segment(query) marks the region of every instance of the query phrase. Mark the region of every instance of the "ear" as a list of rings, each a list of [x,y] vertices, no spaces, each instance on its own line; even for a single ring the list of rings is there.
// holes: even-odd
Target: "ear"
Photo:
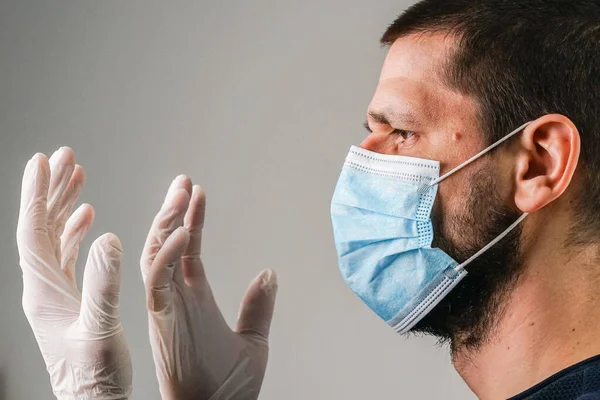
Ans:
[[[517,207],[524,212],[530,213],[538,210],[550,203],[562,195],[569,185],[576,169],[580,153],[580,136],[577,128],[569,118],[558,114],[548,114],[534,121],[523,130],[520,144],[522,150],[517,157],[515,202]]]

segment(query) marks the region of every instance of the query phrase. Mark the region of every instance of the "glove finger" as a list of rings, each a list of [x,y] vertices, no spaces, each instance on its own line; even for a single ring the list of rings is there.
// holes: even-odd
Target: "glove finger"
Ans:
[[[155,312],[159,312],[164,310],[172,303],[172,298],[171,285],[175,268],[181,268],[179,261],[185,249],[188,245],[190,238],[189,232],[183,227],[180,227],[168,237],[155,258],[149,270],[145,284],[146,289],[147,305],[148,311]]]
[[[50,177],[50,168],[49,161],[44,154],[37,153],[28,163],[23,176],[22,192],[18,225],[17,230],[17,242],[20,259],[20,264],[23,274],[23,305],[26,315],[31,316],[37,315],[49,306],[51,294],[60,293],[62,301],[60,306],[62,310],[79,308],[79,294],[71,289],[55,257],[55,253],[47,234],[47,200]]]
[[[73,208],[79,197],[85,182],[85,173],[83,168],[79,165],[75,165],[75,167],[69,183],[65,192],[61,206],[56,218],[55,227],[56,236],[60,238],[64,231],[66,222],[71,216],[73,212]]]
[[[172,183],[168,191],[164,202],[160,210],[154,219],[145,243],[140,262],[142,276],[145,282],[149,270],[157,254],[167,239],[178,227],[182,226],[185,214],[189,205],[191,186],[191,180],[187,177],[182,175],[177,177]]]
[[[23,175],[21,197],[20,210],[17,229],[17,243],[22,257],[24,249],[32,246],[41,245],[48,241],[47,234],[47,200],[50,175],[50,169],[47,157],[43,153],[38,153],[28,162]]]
[[[69,184],[75,168],[75,156],[72,150],[67,147],[62,147],[53,154],[49,160],[51,173],[47,204],[48,215],[47,220],[48,236],[52,245],[55,250],[56,258],[60,263],[60,247],[58,242],[59,238],[56,232],[56,228],[55,224],[58,213],[63,201],[63,195]]]
[[[267,342],[274,310],[274,306],[278,287],[276,273],[272,270],[263,270],[252,282],[249,287],[241,304],[240,311],[238,318],[236,331],[240,334],[245,335],[251,335]]]
[[[109,337],[121,331],[119,312],[120,270],[122,255],[122,247],[118,237],[113,234],[108,233],[97,239],[91,247],[84,273],[80,319],[80,325],[83,329],[100,337]]]
[[[83,204],[74,212],[68,220],[63,234],[61,235],[62,270],[73,287],[77,288],[75,272],[75,267],[78,256],[80,243],[88,232],[94,220],[95,213],[93,207],[88,204]]]
[[[186,284],[186,276],[185,271],[193,268],[194,270],[199,268],[203,271],[199,253],[190,257],[188,251],[192,246],[192,241],[198,240],[197,235],[202,233],[202,227],[197,228],[198,223],[194,223],[194,220],[198,218],[193,215],[198,214],[197,210],[198,206],[198,190],[201,188],[195,184],[192,189],[191,196],[187,211],[185,214],[184,219],[183,226],[187,229],[190,234],[190,241],[183,253],[181,266],[174,269],[173,274],[173,281],[181,287]],[[204,212],[202,209],[202,225]]]
[[[194,185],[190,205],[184,219],[184,225],[190,233],[190,242],[184,253],[182,260],[182,270],[185,279],[189,282],[199,279],[206,279],[205,273],[201,259],[201,253],[202,233],[205,219],[206,201],[206,195],[203,189],[199,185]]]

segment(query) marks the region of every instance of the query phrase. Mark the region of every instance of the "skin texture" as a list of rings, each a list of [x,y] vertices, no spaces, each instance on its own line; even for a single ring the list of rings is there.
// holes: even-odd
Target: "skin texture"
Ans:
[[[471,277],[467,284],[463,284],[463,294],[475,299],[461,302],[455,293],[416,328],[450,341],[455,368],[478,397],[484,399],[504,399],[519,393],[566,367],[600,353],[600,342],[596,339],[600,326],[600,298],[598,294],[598,246],[570,247],[565,245],[573,219],[571,205],[579,190],[578,162],[581,143],[577,127],[565,115],[538,115],[526,129],[491,153],[463,169],[440,184],[432,215],[437,237],[434,243],[461,261],[487,243],[524,212],[530,213],[518,229],[494,250],[467,268]],[[382,70],[379,83],[367,113],[370,133],[360,146],[370,151],[439,160],[443,174],[488,146],[480,129],[476,101],[448,87],[443,80],[443,67],[457,42],[454,37],[442,33],[407,36],[397,39],[390,48]]]

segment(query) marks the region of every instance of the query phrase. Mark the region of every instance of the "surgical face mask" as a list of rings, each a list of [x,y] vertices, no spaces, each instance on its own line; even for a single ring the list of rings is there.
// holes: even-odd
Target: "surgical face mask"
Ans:
[[[467,274],[465,267],[508,234],[526,217],[526,212],[496,238],[464,262],[459,263],[438,248],[432,248],[433,228],[430,216],[439,183],[521,131],[527,126],[529,122],[442,176],[439,176],[439,162],[425,159],[393,155],[384,155],[353,146],[348,154],[332,199],[331,212],[335,241],[341,273],[348,286],[378,315],[399,333],[406,333],[441,301]]]

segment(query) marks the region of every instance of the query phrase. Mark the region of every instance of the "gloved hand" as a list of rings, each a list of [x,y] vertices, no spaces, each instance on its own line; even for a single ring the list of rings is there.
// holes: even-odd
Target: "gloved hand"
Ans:
[[[236,330],[232,331],[224,319],[215,301],[200,258],[201,240],[205,214],[205,194],[199,186],[193,186],[189,178],[181,175],[172,183],[164,203],[153,223],[141,259],[141,268],[146,290],[150,338],[162,399],[195,400],[256,399],[260,391],[267,363],[268,353],[268,336],[272,317],[277,286],[274,271],[265,270],[251,283],[242,302]]]
[[[85,204],[72,214],[72,210],[85,180],[83,169],[75,163],[75,156],[70,148],[61,148],[48,160],[44,154],[36,154],[27,164],[23,179],[21,203],[17,232],[17,241],[23,277],[23,308],[41,351],[50,379],[54,395],[59,399],[128,399],[132,391],[132,369],[128,349],[120,322],[118,309],[120,277],[121,245],[117,237],[111,234],[102,236],[92,244],[84,274],[82,293],[78,290],[74,271],[80,243],[91,226],[94,216],[93,207]]]

